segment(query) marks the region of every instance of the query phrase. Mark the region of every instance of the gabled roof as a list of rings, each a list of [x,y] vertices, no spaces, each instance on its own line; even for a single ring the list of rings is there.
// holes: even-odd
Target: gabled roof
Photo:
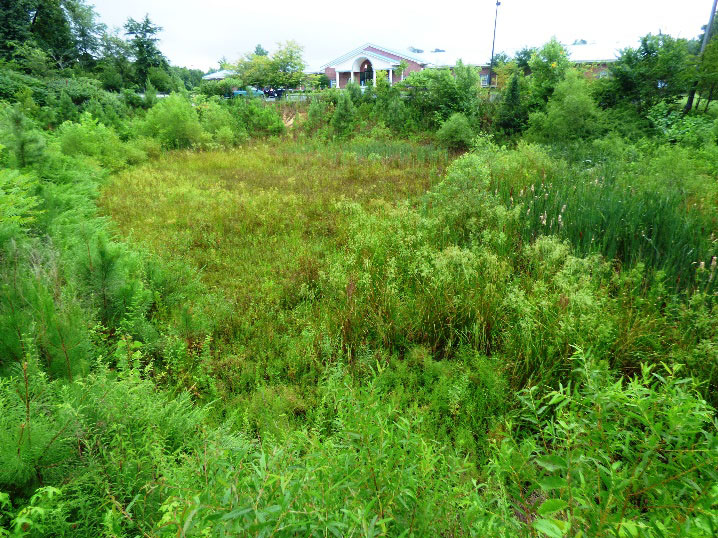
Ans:
[[[423,65],[427,63],[424,60],[407,54],[373,44],[374,43],[365,43],[365,44],[321,66],[322,70],[328,67],[339,64],[359,54],[361,54],[391,63],[397,63],[396,59],[387,57],[372,51],[365,50],[370,47],[376,49],[398,56],[405,59],[414,61]]]
[[[222,70],[202,76],[202,80],[222,80],[230,77],[236,74],[233,70],[224,69]]]

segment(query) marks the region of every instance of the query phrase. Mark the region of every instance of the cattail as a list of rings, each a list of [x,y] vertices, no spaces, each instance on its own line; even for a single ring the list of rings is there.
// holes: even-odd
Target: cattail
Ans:
[[[510,196],[510,205],[513,205],[514,199],[513,201],[513,196]]]
[[[527,213],[527,217],[530,213],[530,206],[527,210],[526,215]]]
[[[560,229],[563,225],[563,222],[561,214],[559,214],[558,217],[558,223]]]
[[[703,261],[701,261],[699,265],[699,270],[704,270],[705,268],[705,262]]]
[[[545,199],[548,199],[549,195],[549,194],[547,191],[544,196]]]
[[[563,204],[561,209],[561,213],[565,212],[566,208],[566,204]]]
[[[533,183],[531,186],[531,190],[532,194],[535,193],[535,188]]]
[[[710,266],[712,271],[715,270],[717,265],[718,265],[717,256],[713,256],[711,261],[711,265]]]
[[[541,224],[545,226],[546,225],[547,215],[545,211],[542,215],[540,215]]]
[[[523,187],[520,191],[519,195],[521,196],[519,197],[523,197],[524,193],[524,189]]]

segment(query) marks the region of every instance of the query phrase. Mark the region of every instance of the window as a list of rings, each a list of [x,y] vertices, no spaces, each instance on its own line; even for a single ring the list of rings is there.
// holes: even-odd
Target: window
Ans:
[[[482,87],[487,87],[489,84],[489,75],[487,74],[481,74],[480,77],[480,82]]]

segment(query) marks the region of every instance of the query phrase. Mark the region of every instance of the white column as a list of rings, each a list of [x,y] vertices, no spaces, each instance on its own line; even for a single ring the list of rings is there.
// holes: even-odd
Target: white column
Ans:
[[[336,88],[339,88],[339,71],[337,70],[335,71],[336,81]]]
[[[393,71],[390,66],[388,73],[389,73],[389,84],[390,86],[393,85]]]
[[[376,87],[376,71],[377,70],[373,69],[373,86]]]
[[[353,69],[352,69],[350,77],[352,84],[354,81],[354,73]]]

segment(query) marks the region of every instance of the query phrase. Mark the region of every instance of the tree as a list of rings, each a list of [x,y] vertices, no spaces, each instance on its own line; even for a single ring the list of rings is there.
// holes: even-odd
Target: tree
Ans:
[[[497,125],[506,133],[510,135],[515,134],[523,130],[528,119],[527,110],[521,96],[521,82],[519,73],[515,72],[510,78],[498,111]]]
[[[479,75],[476,68],[472,66],[466,66],[460,60],[452,71],[448,69],[432,69],[413,73],[402,82],[400,86],[404,88],[407,98],[407,102],[416,112],[416,120],[429,128],[436,129],[455,112],[461,112],[473,123],[479,115],[482,104],[480,97]]]
[[[100,74],[100,79],[107,90],[118,91],[127,86],[136,79],[135,66],[131,60],[132,52],[131,46],[116,33],[105,33],[101,38],[99,47],[100,51],[100,59],[98,63]]]
[[[65,0],[65,7],[74,40],[76,57],[82,67],[87,68],[93,66],[100,50],[101,38],[106,30],[106,25],[97,22],[97,15],[93,6],[86,5],[83,0]]]
[[[78,60],[85,65],[92,60],[97,51],[98,38],[104,30],[104,26],[96,22],[96,15],[93,8],[87,5],[84,0],[0,0],[0,56],[9,57],[17,46],[38,47],[52,58],[57,67],[63,68]]]
[[[621,103],[633,105],[643,115],[659,101],[674,102],[684,95],[689,86],[692,73],[687,41],[662,34],[656,35],[649,34],[642,38],[639,48],[627,48],[621,51],[620,58],[609,67],[611,77],[602,80],[597,92],[598,101],[603,107],[615,106]]]
[[[257,44],[254,51],[254,55],[259,56],[268,56],[269,52],[265,49],[263,48],[261,44]]]
[[[230,68],[236,71],[241,79],[247,84],[259,87],[294,88],[300,85],[304,78],[304,72],[305,64],[302,57],[302,47],[292,40],[279,44],[279,48],[271,57],[254,52],[247,55]]]
[[[715,34],[718,23],[715,17],[716,13],[716,7],[718,1],[714,0],[710,17],[708,24],[703,26],[703,34],[700,39],[701,45],[698,55],[698,71],[702,70],[705,59],[705,54],[707,47]],[[692,110],[695,95],[701,82],[700,72],[696,74],[698,75],[694,80],[689,92],[684,109],[684,115]],[[713,89],[711,86],[710,94],[712,97]],[[708,100],[710,105],[710,97]],[[707,111],[708,106],[705,107]]]
[[[515,55],[514,60],[518,68],[522,69],[525,76],[529,75],[530,71],[529,63],[532,57],[537,51],[537,49],[532,47],[525,47],[519,51]]]
[[[6,129],[0,132],[8,137],[3,141],[12,151],[18,168],[23,168],[32,164],[40,160],[44,152],[45,140],[23,113],[18,103],[14,107],[8,109],[3,122]]]
[[[337,106],[335,110],[330,123],[335,135],[341,138],[349,136],[354,128],[355,118],[355,108],[349,95],[345,92],[341,92],[339,96]]]
[[[65,68],[70,61],[76,57],[76,50],[70,24],[61,0],[38,1],[30,26],[30,33],[35,42],[52,57],[58,68]]]
[[[276,87],[293,88],[298,87],[301,83],[304,76],[305,63],[302,56],[303,48],[297,43],[291,40],[279,44],[279,48],[272,56],[272,85]]]
[[[530,115],[528,136],[544,141],[585,139],[598,134],[602,128],[601,113],[593,99],[590,93],[588,81],[581,73],[574,69],[569,69],[563,80],[557,84],[544,112],[540,111],[535,112]]]
[[[163,28],[152,23],[147,14],[141,22],[136,21],[130,17],[125,24],[125,35],[131,36],[131,49],[135,59],[136,79],[139,84],[144,84],[147,80],[150,68],[157,67],[167,69],[167,61],[157,47],[156,44],[159,39],[156,36]]]
[[[718,37],[714,35],[704,50],[698,73],[698,91],[700,96],[699,103],[701,98],[706,100],[705,111],[707,111],[711,101],[718,96]]]
[[[570,66],[570,62],[566,50],[554,37],[534,53],[529,61],[529,66],[531,71],[530,80],[531,99],[533,108],[543,108],[553,93],[555,87],[562,80]]]
[[[0,0],[0,55],[8,59],[14,49],[14,45],[18,43],[26,43],[30,38],[30,24],[37,2],[34,0]]]

